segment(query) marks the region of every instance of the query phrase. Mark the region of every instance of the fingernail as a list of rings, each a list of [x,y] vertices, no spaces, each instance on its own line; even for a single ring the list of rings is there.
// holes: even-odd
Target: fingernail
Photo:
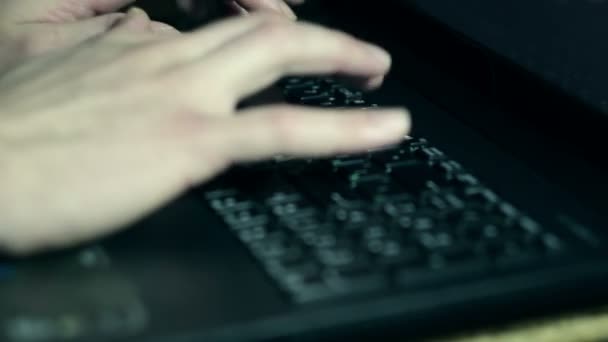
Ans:
[[[389,53],[385,50],[377,46],[372,44],[368,44],[368,49],[371,55],[376,59],[383,65],[389,66],[391,63],[391,57]]]
[[[146,13],[143,10],[137,7],[132,7],[128,10],[127,15],[127,17],[130,18],[132,18],[142,14],[142,13]]]
[[[367,80],[363,86],[366,90],[374,90],[378,88],[383,84],[384,80],[384,75],[380,75],[382,76],[377,76],[373,78]]]
[[[390,109],[386,110],[374,111],[367,114],[369,123],[367,131],[368,138],[374,142],[385,144],[400,139],[406,135],[410,128],[410,117],[408,112],[403,109]]]

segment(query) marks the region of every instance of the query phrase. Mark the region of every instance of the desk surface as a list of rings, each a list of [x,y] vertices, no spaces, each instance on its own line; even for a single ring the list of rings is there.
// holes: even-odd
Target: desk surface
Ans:
[[[463,334],[456,337],[444,338],[431,340],[427,342],[527,342],[531,341],[538,342],[571,342],[576,341],[580,342],[603,341],[608,341],[608,308],[604,308],[606,309],[583,313],[565,315],[553,318],[548,318],[533,322],[528,322],[520,323],[505,327],[471,334]]]

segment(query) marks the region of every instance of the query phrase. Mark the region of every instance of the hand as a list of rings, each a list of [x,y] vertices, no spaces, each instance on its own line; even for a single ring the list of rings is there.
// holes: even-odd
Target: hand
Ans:
[[[222,21],[195,32],[158,40],[147,31],[135,36],[131,30],[147,17],[133,9],[124,20],[108,33],[72,48],[58,50],[31,59],[0,78],[0,200],[0,245],[3,250],[18,255],[69,245],[108,234],[138,219],[165,204],[189,188],[205,182],[235,162],[258,160],[280,154],[304,157],[346,153],[397,143],[408,132],[409,122],[405,110],[344,110],[316,109],[284,105],[263,106],[237,111],[236,105],[240,100],[270,85],[285,74],[346,74],[378,81],[390,68],[389,56],[381,50],[344,34],[309,24],[298,23],[275,16],[253,15]]]
[[[3,54],[0,58],[0,67],[5,66],[10,62],[41,53],[52,49],[75,45],[109,30],[124,14],[115,11],[135,0],[24,0],[0,0],[0,49],[12,52],[10,56]],[[147,23],[142,21],[141,23],[151,32],[178,32],[168,25],[151,21]]]
[[[295,5],[301,4],[305,2],[305,0],[222,0],[237,14],[246,14],[258,11],[265,11],[279,14],[291,19],[297,19],[295,14],[288,4]],[[189,13],[204,13],[206,6],[208,6],[210,0],[177,0],[178,6],[183,10]]]

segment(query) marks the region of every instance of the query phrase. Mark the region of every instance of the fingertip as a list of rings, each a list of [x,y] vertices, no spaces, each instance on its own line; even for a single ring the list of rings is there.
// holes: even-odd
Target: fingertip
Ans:
[[[364,82],[363,87],[366,90],[375,90],[381,87],[384,81],[384,75],[380,75],[382,76],[377,76],[367,80]]]
[[[383,69],[387,71],[390,69],[392,62],[392,58],[389,52],[382,48],[376,45],[367,42],[367,48],[370,55]]]
[[[391,108],[389,109],[382,109],[369,111],[367,114],[367,124],[364,130],[364,133],[369,142],[373,144],[384,145],[402,140],[411,130],[411,115],[405,108]]]
[[[148,14],[142,9],[138,7],[134,6],[127,11],[126,15],[126,19],[131,19],[142,16],[148,17]]]

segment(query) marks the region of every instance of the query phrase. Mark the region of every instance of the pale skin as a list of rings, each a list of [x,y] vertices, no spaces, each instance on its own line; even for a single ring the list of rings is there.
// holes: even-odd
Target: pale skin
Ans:
[[[224,0],[224,3],[236,13],[243,14],[249,13],[253,11],[264,11],[273,12],[277,14],[285,16],[291,19],[295,19],[296,15],[290,7],[289,5],[299,5],[305,2],[304,0],[228,0]],[[185,11],[196,11],[198,6],[203,6],[207,0],[177,0],[178,6]]]
[[[369,89],[379,86],[390,67],[390,56],[379,48],[339,32],[269,14],[259,13],[224,20],[188,34],[180,34],[160,23],[154,24],[142,10],[133,9],[98,33],[53,47],[30,49],[0,75],[0,250],[20,257],[45,250],[70,246],[115,232],[172,200],[191,187],[204,183],[235,163],[265,159],[278,154],[311,157],[354,152],[400,142],[410,129],[409,117],[404,109],[352,110],[323,110],[284,105],[260,106],[244,110],[235,109],[239,100],[263,89],[284,75],[301,74],[337,73],[362,79]],[[105,0],[96,3],[105,5],[70,23],[95,20],[116,9]],[[34,2],[41,0],[0,0],[0,4]]]

